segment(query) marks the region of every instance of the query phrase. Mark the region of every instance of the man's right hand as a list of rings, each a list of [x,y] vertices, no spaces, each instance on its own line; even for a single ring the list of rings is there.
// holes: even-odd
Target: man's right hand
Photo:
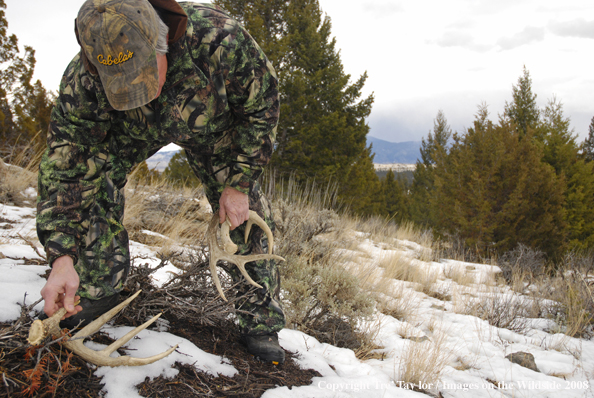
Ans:
[[[62,319],[66,318],[73,315],[82,310],[82,307],[73,305],[80,297],[75,295],[80,283],[80,279],[74,267],[72,258],[68,256],[63,256],[56,259],[53,263],[50,275],[45,285],[41,290],[41,294],[45,302],[44,311],[48,316],[52,316],[59,308],[65,307],[68,312]]]

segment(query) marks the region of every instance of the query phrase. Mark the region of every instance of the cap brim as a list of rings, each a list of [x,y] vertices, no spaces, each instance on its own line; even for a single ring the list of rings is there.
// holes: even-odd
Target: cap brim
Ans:
[[[120,73],[108,76],[101,76],[101,71],[99,71],[105,90],[108,100],[114,109],[121,111],[137,108],[147,104],[155,98],[159,90],[159,74],[156,57],[154,54],[139,68],[126,74]]]

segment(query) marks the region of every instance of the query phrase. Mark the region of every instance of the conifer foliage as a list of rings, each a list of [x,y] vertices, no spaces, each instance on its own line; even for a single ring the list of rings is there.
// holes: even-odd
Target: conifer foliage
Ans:
[[[538,124],[540,116],[540,111],[536,102],[537,95],[532,93],[532,80],[528,70],[524,66],[523,74],[518,80],[518,84],[512,87],[512,95],[513,99],[512,103],[505,103],[504,116],[513,122],[521,135],[526,135],[529,128],[533,128]]]
[[[588,163],[594,161],[594,117],[593,117],[589,126],[588,135],[586,139],[582,145],[583,156]]]
[[[317,0],[215,0],[216,4],[227,10],[242,23],[263,49],[274,66],[279,78],[279,90],[281,94],[281,116],[277,138],[277,146],[271,165],[279,175],[293,174],[297,180],[315,179],[320,183],[334,182],[338,184],[339,197],[350,205],[353,211],[360,214],[370,214],[381,210],[381,186],[374,170],[370,148],[366,146],[366,136],[369,130],[366,120],[370,113],[374,97],[361,98],[367,75],[363,75],[353,83],[343,69],[335,39],[331,37],[331,22],[329,17],[324,17]]]
[[[382,182],[382,189],[386,205],[384,210],[387,214],[388,218],[400,223],[410,218],[407,190],[406,184],[403,178],[396,178],[393,171],[389,170],[386,175],[385,179]]]
[[[163,173],[163,177],[175,186],[196,187],[200,185],[200,181],[193,172],[188,162],[184,151],[179,151],[173,155]]]
[[[562,179],[557,178],[553,168],[541,161],[542,153],[540,148],[528,135],[522,140],[523,133],[513,124],[505,122],[495,124],[488,119],[487,109],[483,106],[479,110],[473,126],[462,136],[454,135],[454,142],[448,155],[437,158],[435,170],[435,194],[430,200],[437,216],[436,224],[439,230],[453,234],[458,234],[465,239],[467,245],[483,253],[493,251],[503,252],[515,248],[519,243],[542,249],[551,255],[557,255],[563,250],[565,225],[563,207]]]
[[[410,217],[415,223],[423,225],[435,225],[436,217],[434,210],[431,204],[431,198],[435,195],[434,182],[434,170],[437,160],[442,158],[447,155],[448,142],[452,136],[452,131],[442,110],[439,110],[434,122],[433,135],[430,131],[426,141],[423,137],[420,151],[422,159],[417,161],[416,168],[413,177],[413,183],[411,189]]]
[[[505,104],[505,110],[497,123],[490,121],[486,104],[481,105],[471,128],[461,134],[453,134],[453,144],[448,148],[447,143],[451,133],[442,112],[438,113],[434,126],[434,132],[423,141],[421,150],[422,160],[417,163],[410,199],[411,219],[432,227],[439,233],[457,235],[469,246],[484,254],[509,251],[521,244],[547,253],[553,261],[569,249],[594,249],[594,162],[589,161],[594,134],[594,119],[588,139],[580,146],[570,125],[570,119],[564,116],[562,103],[553,97],[542,110],[536,104],[537,95],[532,92],[532,81],[528,71],[525,67],[512,92],[512,101]]]
[[[1,141],[0,156],[5,157],[9,155],[21,152],[23,148],[31,148],[31,144],[42,146],[45,142],[45,132],[49,123],[49,116],[53,101],[53,95],[47,92],[39,81],[33,83],[32,79],[36,62],[33,48],[25,46],[24,54],[20,55],[17,36],[8,34],[8,22],[5,15],[6,4],[4,0],[0,0],[0,143]]]

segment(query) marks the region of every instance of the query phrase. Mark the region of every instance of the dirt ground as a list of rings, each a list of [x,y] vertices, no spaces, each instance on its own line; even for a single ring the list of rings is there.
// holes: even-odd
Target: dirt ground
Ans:
[[[179,372],[174,379],[157,378],[152,380],[147,379],[137,387],[140,395],[147,397],[168,397],[172,398],[203,397],[233,397],[252,398],[259,397],[268,389],[278,386],[295,386],[310,385],[313,377],[320,376],[317,371],[300,369],[292,358],[296,355],[287,351],[285,364],[278,366],[261,362],[250,355],[239,341],[240,334],[231,320],[226,324],[214,326],[205,326],[186,318],[179,320],[172,313],[166,313],[162,316],[170,322],[169,332],[187,339],[206,352],[228,358],[239,372],[232,378],[223,376],[215,377],[199,371],[192,366],[175,364]],[[29,327],[33,319],[29,315],[35,303],[23,308],[20,318],[11,323],[0,323],[0,397],[103,397],[101,379],[94,375],[95,368],[67,350],[59,342],[47,343],[43,346],[31,347],[27,342]],[[134,312],[135,303],[116,318],[116,324],[124,324],[137,327],[140,322],[126,315]],[[107,345],[114,340],[99,331],[91,340]],[[131,292],[125,291],[122,298],[127,297]],[[126,351],[120,350],[124,356]]]
[[[147,397],[160,397],[185,398],[189,396],[202,397],[259,397],[268,389],[278,386],[298,386],[311,384],[312,378],[320,375],[314,370],[302,370],[293,360],[294,354],[287,352],[287,359],[283,365],[277,366],[261,362],[250,355],[239,341],[239,333],[232,328],[215,328],[196,325],[186,322],[178,322],[170,319],[171,325],[170,332],[192,341],[196,346],[209,353],[224,356],[230,360],[238,372],[233,378],[225,377],[215,377],[199,371],[192,366],[175,364],[180,373],[173,379],[158,378],[145,381],[137,386],[140,395]],[[75,355],[69,356],[69,352],[58,343],[51,344],[41,349],[33,350],[26,342],[29,324],[21,319],[11,324],[0,323],[0,397],[101,397],[101,379],[93,375],[94,368]],[[107,336],[98,333],[93,340],[106,345],[112,341]]]

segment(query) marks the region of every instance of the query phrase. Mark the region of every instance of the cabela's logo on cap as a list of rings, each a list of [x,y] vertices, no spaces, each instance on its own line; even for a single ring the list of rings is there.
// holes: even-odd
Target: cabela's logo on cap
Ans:
[[[104,54],[99,54],[97,58],[98,62],[104,65],[108,66],[117,65],[127,61],[133,57],[134,53],[129,50],[128,51],[127,55],[122,52],[119,53],[118,57],[114,59],[111,55],[108,55],[106,59],[103,55]]]

